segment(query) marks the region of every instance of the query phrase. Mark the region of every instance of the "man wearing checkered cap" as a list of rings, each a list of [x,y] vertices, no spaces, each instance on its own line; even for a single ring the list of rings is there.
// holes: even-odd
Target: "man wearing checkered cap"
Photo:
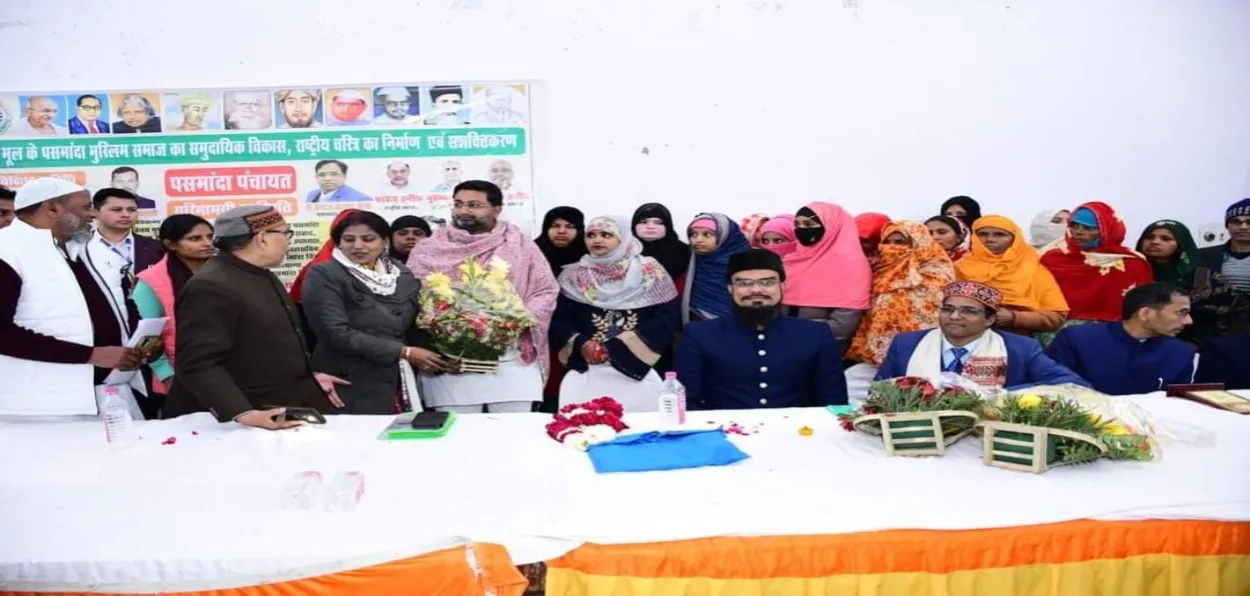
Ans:
[[[879,380],[905,376],[936,377],[945,372],[959,374],[985,387],[1014,389],[1036,385],[1071,383],[1089,387],[1088,382],[1045,355],[1039,342],[1030,337],[992,330],[997,311],[1002,305],[1002,293],[993,288],[976,282],[960,281],[944,287],[944,298],[939,317],[940,328],[899,334],[892,341],[885,359],[875,378]]]
[[[19,188],[14,201],[15,221],[0,232],[0,380],[0,417],[12,419],[87,417],[99,415],[94,389],[114,370],[133,371],[143,364],[144,356],[138,350],[122,347],[130,330],[125,321],[137,320],[131,301],[118,304],[104,289],[87,262],[78,258],[82,249],[81,239],[90,237],[93,216],[90,193],[75,183],[48,177],[29,181]],[[134,390],[146,391],[140,375],[132,375]],[[132,416],[143,417],[131,399]]]
[[[178,371],[162,414],[166,419],[201,411],[212,412],[218,420],[274,430],[300,424],[283,418],[286,406],[309,407],[328,414],[344,406],[333,387],[347,381],[312,371],[296,310],[282,282],[270,270],[284,262],[293,232],[280,212],[267,205],[251,205],[228,210],[215,220],[214,245],[220,250],[185,284],[176,301]]]

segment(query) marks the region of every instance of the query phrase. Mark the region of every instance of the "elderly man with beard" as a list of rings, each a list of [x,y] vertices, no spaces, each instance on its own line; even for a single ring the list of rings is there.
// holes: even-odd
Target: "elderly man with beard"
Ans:
[[[740,409],[805,407],[847,404],[847,387],[841,364],[841,348],[824,323],[783,316],[781,304],[785,291],[785,270],[780,256],[763,249],[753,249],[731,256],[728,266],[728,290],[732,297],[734,316],[692,323],[686,327],[676,348],[675,365],[679,380],[686,386],[688,405],[691,409]]]
[[[118,305],[101,287],[86,264],[78,258],[83,241],[90,239],[92,216],[91,195],[81,187],[58,178],[38,178],[20,187],[15,200],[17,219],[0,233],[0,379],[0,418],[21,419],[99,415],[94,386],[101,384],[113,369],[131,371],[143,365],[143,355],[137,350],[121,347],[130,331],[123,326],[124,314],[118,309],[133,308],[133,304]],[[129,320],[139,319],[133,311]]]

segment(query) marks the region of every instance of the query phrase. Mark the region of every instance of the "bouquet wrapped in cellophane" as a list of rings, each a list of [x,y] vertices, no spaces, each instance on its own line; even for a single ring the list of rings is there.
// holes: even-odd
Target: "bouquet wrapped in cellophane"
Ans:
[[[472,258],[459,265],[460,280],[456,281],[443,272],[434,272],[425,276],[420,299],[421,310],[416,326],[431,333],[435,350],[452,360],[460,372],[495,373],[501,356],[517,344],[521,335],[536,323],[509,279],[509,263],[494,257],[485,267]]]

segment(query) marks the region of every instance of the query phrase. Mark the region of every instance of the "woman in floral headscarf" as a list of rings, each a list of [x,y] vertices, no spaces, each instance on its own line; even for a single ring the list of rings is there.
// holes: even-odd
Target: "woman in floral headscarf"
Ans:
[[[761,227],[771,219],[769,215],[762,213],[757,213],[744,218],[740,223],[741,230],[748,241],[751,248],[763,248],[761,240]]]
[[[1094,321],[1120,321],[1122,316],[1121,308],[1124,294],[1132,288],[1153,282],[1153,269],[1145,257],[1123,245],[1126,234],[1125,224],[1108,204],[1090,201],[1073,210],[1065,240],[1055,244],[1041,255],[1040,261],[1052,274],[1063,292],[1069,307],[1069,321],[1064,326]]]
[[[629,219],[619,216],[595,217],[587,224],[585,241],[589,253],[578,262],[564,267],[558,281],[561,291],[550,333],[551,343],[558,351],[558,358],[569,370],[560,387],[559,404],[578,403],[609,394],[619,401],[627,412],[654,411],[661,381],[654,368],[664,350],[673,342],[680,326],[680,300],[671,278],[654,258],[642,256],[642,244],[633,236]]]
[[[880,263],[873,276],[870,308],[860,324],[851,342],[847,358],[878,367],[884,359],[890,343],[896,334],[937,327],[943,288],[955,280],[954,267],[944,248],[936,242],[925,225],[915,222],[901,221],[888,224],[882,232],[883,237],[880,247]]]

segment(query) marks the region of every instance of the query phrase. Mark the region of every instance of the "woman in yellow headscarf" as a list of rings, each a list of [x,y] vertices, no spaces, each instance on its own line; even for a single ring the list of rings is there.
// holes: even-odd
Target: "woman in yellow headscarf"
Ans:
[[[1059,329],[1066,320],[1069,308],[1061,290],[1052,275],[1041,263],[1037,250],[1026,242],[1025,233],[1013,222],[1004,216],[992,215],[979,218],[973,225],[971,252],[954,264],[959,280],[980,282],[1002,292],[1004,308],[999,309],[995,327],[1023,334],[1051,333]]]

